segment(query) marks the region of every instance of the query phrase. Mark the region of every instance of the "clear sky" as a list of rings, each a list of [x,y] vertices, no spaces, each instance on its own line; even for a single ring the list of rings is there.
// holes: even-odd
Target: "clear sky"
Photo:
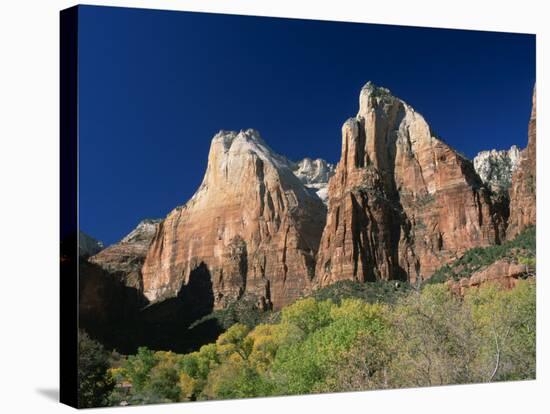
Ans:
[[[185,203],[199,186],[205,171],[210,140],[218,130],[255,128],[275,151],[295,160],[308,156],[337,162],[340,156],[341,126],[346,119],[357,114],[359,90],[369,80],[390,90],[422,113],[437,135],[470,158],[481,150],[526,145],[532,91],[535,81],[535,35],[529,35],[330,22],[85,6],[81,6],[79,22],[79,82],[80,224],[82,230],[107,244],[116,242],[131,230],[141,219],[163,217],[175,207]]]

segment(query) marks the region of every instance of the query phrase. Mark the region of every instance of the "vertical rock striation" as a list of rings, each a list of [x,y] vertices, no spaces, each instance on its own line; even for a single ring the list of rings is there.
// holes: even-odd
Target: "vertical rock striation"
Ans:
[[[536,224],[536,87],[533,92],[532,105],[532,109],[528,127],[528,142],[527,146],[521,153],[521,159],[518,167],[512,177],[512,182],[510,190],[510,214],[507,231],[507,238],[512,239],[523,230],[528,227]]]
[[[409,279],[412,283],[429,277],[438,267],[454,259],[467,249],[501,242],[505,225],[504,219],[491,201],[490,194],[474,170],[472,163],[435,136],[424,118],[405,102],[393,96],[388,89],[376,87],[369,81],[361,91],[357,116],[346,121],[342,128],[342,154],[334,176],[330,179],[328,192],[329,206],[327,221],[320,244],[316,267],[316,286],[324,286],[343,279],[370,281],[381,279]]]
[[[184,206],[176,208],[162,221],[149,249],[142,271],[144,294],[150,301],[155,302],[179,295],[187,295],[190,286],[200,279],[202,288],[212,291],[215,309],[247,293],[256,295],[261,306],[279,308],[293,301],[309,288],[314,274],[315,258],[326,216],[326,208],[320,199],[305,187],[293,173],[286,158],[274,153],[253,129],[238,132],[221,131],[212,140],[205,177],[198,190]]]

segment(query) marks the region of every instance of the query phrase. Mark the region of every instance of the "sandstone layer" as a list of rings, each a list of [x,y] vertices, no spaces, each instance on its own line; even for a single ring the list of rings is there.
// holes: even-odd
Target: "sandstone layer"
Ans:
[[[457,281],[451,280],[446,283],[454,294],[463,296],[468,289],[474,288],[489,284],[495,284],[507,289],[515,288],[519,280],[531,276],[532,270],[526,265],[515,263],[507,259],[501,259],[481,270],[472,274],[470,278],[463,278]]]
[[[274,153],[254,129],[238,132],[221,131],[212,140],[205,177],[197,192],[186,204],[173,210],[160,224],[147,255],[142,271],[144,295],[153,302],[176,296],[188,296],[193,287],[200,294],[213,296],[213,305],[216,309],[247,293],[257,296],[260,307],[279,308],[293,301],[309,288],[314,275],[316,254],[326,217],[326,208],[320,199],[306,187],[293,173],[286,158]]]
[[[505,219],[491,200],[490,192],[483,184],[474,169],[472,163],[435,136],[425,119],[404,101],[393,96],[389,90],[377,87],[369,82],[360,93],[358,114],[344,123],[342,130],[342,154],[334,175],[330,180],[328,189],[329,209],[316,263],[316,286],[323,286],[345,279],[367,281],[395,279],[408,280],[413,283],[427,278],[440,266],[458,257],[468,248],[499,243],[504,235]]]
[[[510,213],[509,222],[507,230],[507,238],[512,239],[523,230],[528,227],[536,224],[536,88],[533,93],[531,114],[528,126],[528,143],[526,148],[522,150],[520,163],[512,178],[512,184],[510,190]]]
[[[137,227],[119,242],[104,249],[97,254],[89,258],[89,261],[97,265],[112,275],[118,278],[125,286],[134,288],[141,292],[143,290],[143,286],[141,270],[151,242],[159,226],[160,220],[146,219],[139,223]]]

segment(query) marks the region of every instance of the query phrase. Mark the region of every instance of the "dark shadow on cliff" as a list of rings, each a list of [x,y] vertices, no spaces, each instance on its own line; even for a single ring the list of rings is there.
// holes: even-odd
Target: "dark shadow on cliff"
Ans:
[[[79,309],[80,326],[109,349],[115,349],[124,354],[134,354],[141,345],[154,350],[166,350],[183,353],[192,351],[207,343],[213,342],[222,331],[216,320],[208,320],[190,329],[190,324],[213,311],[214,297],[210,271],[203,262],[190,273],[188,283],[183,286],[177,296],[160,302],[148,305],[145,297],[136,289],[125,286],[117,278],[85,260],[81,260],[80,272]]]

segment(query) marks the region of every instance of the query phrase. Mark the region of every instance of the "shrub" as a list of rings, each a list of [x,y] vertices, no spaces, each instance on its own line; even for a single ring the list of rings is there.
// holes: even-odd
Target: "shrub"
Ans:
[[[108,397],[114,386],[114,381],[108,372],[109,366],[109,354],[100,343],[90,338],[85,331],[81,330],[78,333],[78,404],[80,408],[99,407],[108,405]]]

